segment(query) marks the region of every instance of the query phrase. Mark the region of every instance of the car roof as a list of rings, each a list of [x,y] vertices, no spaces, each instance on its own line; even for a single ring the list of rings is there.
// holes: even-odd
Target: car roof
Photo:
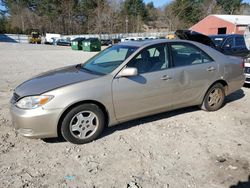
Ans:
[[[166,39],[154,39],[152,40],[147,40],[129,41],[118,43],[118,45],[130,46],[139,47],[150,45],[158,44],[163,43],[170,42],[170,40]],[[171,41],[173,41],[172,39]]]
[[[164,43],[171,42],[184,42],[188,43],[195,44],[198,46],[201,44],[202,43],[200,43],[193,41],[177,39],[173,40],[174,39],[151,39],[153,40],[148,40],[134,41],[130,41],[122,42],[115,45],[125,46],[138,47],[138,48],[140,47],[152,45]]]
[[[240,34],[221,34],[219,35],[209,35],[209,37],[223,37],[223,38],[231,36],[244,36]]]

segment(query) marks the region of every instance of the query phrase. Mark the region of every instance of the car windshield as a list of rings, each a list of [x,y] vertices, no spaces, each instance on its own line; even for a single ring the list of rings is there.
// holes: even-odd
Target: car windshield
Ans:
[[[108,74],[112,72],[114,70],[120,65],[132,54],[137,50],[137,47],[128,46],[120,45],[117,45],[110,47],[99,53],[89,60],[86,63],[82,64],[82,68],[88,71],[99,74]]]

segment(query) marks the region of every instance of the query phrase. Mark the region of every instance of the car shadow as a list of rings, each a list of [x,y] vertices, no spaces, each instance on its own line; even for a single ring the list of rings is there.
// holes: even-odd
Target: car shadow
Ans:
[[[192,112],[199,110],[200,109],[196,106],[192,106],[194,107],[189,107],[171,111],[161,113],[154,115],[148,116],[141,118],[140,118],[116,125],[111,127],[107,127],[102,134],[98,139],[101,139],[117,131],[120,131],[128,129],[135,126],[140,126],[146,123],[148,123],[156,121],[163,119],[168,118],[179,115]],[[61,137],[61,136],[57,138],[48,138],[42,139],[44,142],[49,143],[59,143],[67,141]]]
[[[61,135],[60,136],[53,138],[45,138],[41,139],[43,142],[52,144],[59,143],[67,142]]]
[[[229,95],[225,98],[225,107],[226,105],[227,104],[233,102],[240,99],[244,97],[245,95],[244,91],[241,89],[239,90],[238,90],[235,92]]]
[[[248,181],[244,182],[239,181],[237,185],[233,185],[228,188],[250,188],[250,176],[249,174]]]
[[[102,135],[101,135],[100,139],[109,135],[117,131],[120,131],[125,130],[131,128],[135,126],[142,126],[147,123],[153,123],[153,122],[168,118],[179,115],[189,113],[196,111],[197,111],[200,109],[196,106],[192,106],[194,107],[189,107],[171,111],[165,112],[159,114],[147,116],[142,118],[140,118],[126,122],[118,124],[118,125],[106,128]]]
[[[101,139],[117,131],[120,131],[128,129],[135,126],[141,126],[147,123],[148,123],[171,117],[187,113],[189,113],[200,110],[200,108],[196,106],[192,106],[194,107],[188,107],[171,111],[161,113],[153,115],[140,118],[123,123],[118,124],[118,125],[106,128],[102,134],[98,139]],[[245,95],[243,90],[241,89],[227,96],[225,100],[225,105],[228,103],[230,103],[238,100],[244,97]],[[66,141],[60,136],[57,138],[50,138],[42,139],[44,142],[49,143],[59,143],[64,142]]]

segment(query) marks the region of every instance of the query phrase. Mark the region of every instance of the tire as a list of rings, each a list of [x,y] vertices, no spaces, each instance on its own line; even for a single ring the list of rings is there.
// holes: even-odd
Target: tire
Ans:
[[[88,143],[96,139],[102,132],[104,128],[105,124],[105,118],[104,114],[100,108],[97,105],[93,104],[84,104],[77,106],[69,111],[65,116],[62,122],[61,127],[61,133],[64,139],[74,144],[83,144]]]
[[[203,102],[201,106],[200,106],[202,110],[209,111],[215,111],[219,109],[223,106],[225,98],[225,91],[223,85],[219,83],[215,83],[211,88],[210,87],[206,94],[203,100]]]

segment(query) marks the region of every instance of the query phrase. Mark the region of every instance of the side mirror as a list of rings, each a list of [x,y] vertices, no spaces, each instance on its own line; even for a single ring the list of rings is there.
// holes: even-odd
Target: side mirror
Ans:
[[[231,47],[231,45],[229,44],[227,44],[223,47],[226,49],[230,49]]]
[[[132,67],[129,67],[125,68],[119,72],[118,77],[126,77],[137,76],[138,75],[138,71],[137,68]]]

